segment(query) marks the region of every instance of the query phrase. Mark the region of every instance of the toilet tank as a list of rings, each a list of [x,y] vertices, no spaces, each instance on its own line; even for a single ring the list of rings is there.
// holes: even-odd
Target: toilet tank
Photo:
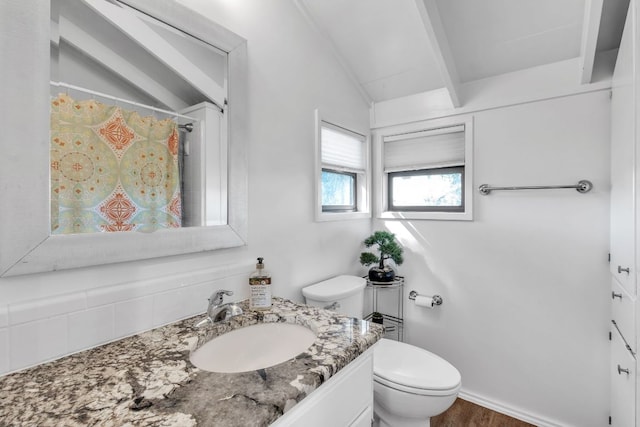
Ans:
[[[364,290],[366,286],[366,280],[361,277],[345,275],[341,275],[306,287],[302,289],[302,293],[305,298],[306,304],[313,306],[331,309],[341,314],[351,317],[362,318],[364,306]],[[336,302],[336,306],[330,307]]]

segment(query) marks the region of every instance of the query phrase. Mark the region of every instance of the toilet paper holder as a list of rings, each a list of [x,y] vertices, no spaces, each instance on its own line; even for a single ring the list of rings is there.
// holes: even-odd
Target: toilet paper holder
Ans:
[[[439,295],[433,295],[432,297],[433,305],[436,306],[442,305],[443,301],[442,297]],[[416,297],[420,295],[414,290],[411,290],[409,294],[409,299],[413,301],[415,301]]]

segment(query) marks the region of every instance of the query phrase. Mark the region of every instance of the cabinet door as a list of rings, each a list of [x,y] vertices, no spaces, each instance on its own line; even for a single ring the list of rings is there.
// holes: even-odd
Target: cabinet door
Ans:
[[[361,417],[367,408],[373,408],[373,348],[370,348],[355,360],[350,363],[316,390],[311,393],[272,424],[271,427],[316,427],[362,425],[355,422],[363,423]],[[367,419],[370,423],[371,415]]]
[[[369,405],[348,427],[371,427],[372,423],[373,415],[373,408]]]
[[[627,349],[625,343],[616,328],[612,328],[611,355],[611,422],[611,426],[622,427],[631,427],[635,426],[635,395],[636,373],[636,363],[635,359]]]
[[[634,74],[633,29],[633,13],[628,13],[612,81],[611,152],[611,239],[610,244],[611,256],[610,267],[612,275],[623,285],[629,294],[636,296],[635,283],[635,244],[635,206],[634,183],[635,157],[635,112]]]
[[[637,350],[635,309],[635,303],[636,297],[629,295],[626,290],[613,276],[611,279],[612,284],[611,289],[612,318],[627,344],[629,344],[634,354]]]

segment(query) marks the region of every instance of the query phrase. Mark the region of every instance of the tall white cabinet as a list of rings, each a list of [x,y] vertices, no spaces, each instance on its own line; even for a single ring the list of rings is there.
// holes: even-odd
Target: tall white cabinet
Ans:
[[[637,37],[638,9],[638,0],[631,0],[612,82],[611,187],[611,231],[610,256],[612,321],[610,334],[611,348],[610,370],[611,376],[611,403],[610,424],[619,427],[636,427],[636,408],[640,407],[638,399],[637,356],[638,327],[637,280],[637,268],[640,264],[636,248],[640,238],[638,233],[640,217],[638,212],[640,164],[637,154],[640,150],[640,142],[637,129],[640,123],[638,115],[640,100],[638,96],[640,43]]]

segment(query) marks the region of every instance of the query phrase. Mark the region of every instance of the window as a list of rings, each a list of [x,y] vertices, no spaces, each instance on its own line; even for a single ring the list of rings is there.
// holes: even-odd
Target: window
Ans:
[[[323,212],[352,212],[356,211],[356,194],[357,174],[348,172],[337,171],[322,168],[322,208]]]
[[[393,172],[388,174],[389,202],[389,210],[394,211],[402,210],[421,211],[464,212],[464,166],[416,170],[415,171]]]
[[[365,135],[321,119],[317,111],[317,132],[317,196],[316,219],[322,221],[339,219],[362,218],[370,216],[368,204],[369,182],[368,140]]]
[[[454,122],[450,120],[435,122],[426,127],[425,124],[400,127],[383,131],[378,139],[380,154],[381,181],[379,186],[382,190],[379,217],[386,218],[428,219],[471,219],[471,152],[471,119]]]

